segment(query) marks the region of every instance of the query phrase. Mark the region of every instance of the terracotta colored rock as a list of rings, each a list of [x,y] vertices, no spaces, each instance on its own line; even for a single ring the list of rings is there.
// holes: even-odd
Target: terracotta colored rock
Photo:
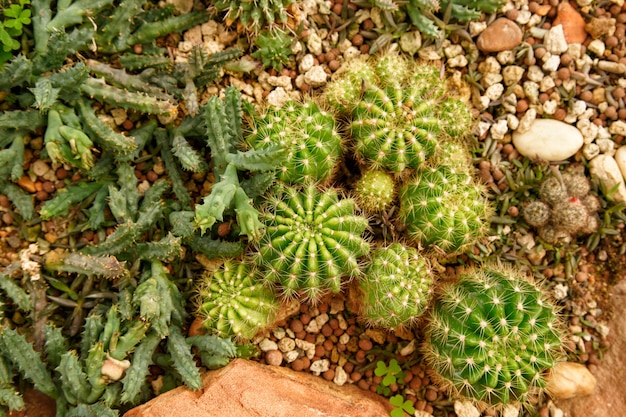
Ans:
[[[512,49],[521,44],[523,35],[522,31],[516,23],[509,19],[505,18],[498,18],[485,29],[479,36],[476,43],[478,48],[482,51],[487,53],[504,51]]]
[[[587,36],[587,33],[585,29],[585,20],[578,11],[567,2],[561,2],[557,9],[557,16],[553,22],[553,26],[561,24],[563,27],[565,38],[568,44],[577,43],[583,44]]]
[[[127,412],[123,417],[169,417],[174,416],[197,417],[294,417],[387,417],[393,407],[383,398],[375,394],[351,385],[338,386],[322,378],[281,367],[273,367],[237,358],[227,366],[218,370],[207,372],[203,377],[203,389],[195,392],[183,387],[178,388],[161,395],[149,402]]]
[[[624,352],[626,348],[626,315],[621,313],[626,303],[626,279],[623,279],[611,289],[611,299],[612,309],[615,313],[609,323],[610,331],[608,337],[611,342],[609,349],[604,355],[595,372],[597,383],[596,389],[591,395],[556,401],[556,405],[564,412],[565,417],[593,417],[626,416],[626,397],[624,393],[624,382],[626,378],[626,364],[624,360]]]

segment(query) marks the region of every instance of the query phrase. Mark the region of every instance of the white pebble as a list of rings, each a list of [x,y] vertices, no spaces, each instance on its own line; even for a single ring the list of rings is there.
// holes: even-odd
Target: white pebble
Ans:
[[[544,78],[544,74],[540,67],[536,65],[533,65],[528,68],[527,73],[527,79],[534,82],[538,83]]]
[[[594,158],[600,154],[600,149],[598,145],[594,143],[588,143],[583,146],[582,151],[582,155],[586,158],[584,159],[590,160]]]
[[[458,417],[480,417],[480,413],[478,409],[469,401],[465,401],[457,400],[454,404],[454,410]]]
[[[312,362],[309,369],[315,375],[320,375],[320,374],[329,370],[330,365],[330,361],[327,359],[322,359]]]
[[[593,123],[588,119],[582,119],[577,122],[576,126],[583,135],[584,143],[592,143],[597,136],[598,132],[598,126]]]
[[[553,295],[556,300],[561,300],[567,297],[568,293],[568,286],[558,283],[560,284],[556,284],[552,291]]]
[[[347,345],[350,339],[350,337],[347,333],[343,333],[339,338],[338,341],[339,344]]]
[[[593,53],[598,57],[603,57],[606,47],[604,43],[599,39],[593,39],[595,40],[591,41],[587,47],[587,51],[589,51]]]
[[[318,334],[320,331],[320,327],[317,321],[315,320],[311,320],[305,328],[305,331],[310,334]]]
[[[518,417],[519,415],[519,408],[511,404],[507,404],[501,412],[500,416],[503,417]]]
[[[502,72],[503,81],[506,86],[509,86],[518,84],[522,77],[525,71],[523,67],[515,65],[511,65],[504,68]]]
[[[481,32],[485,30],[487,26],[487,22],[483,22],[471,21],[469,24],[469,32],[471,37],[475,37],[479,35]]]
[[[307,54],[305,55],[304,55],[300,62],[299,67],[299,69],[301,73],[305,73],[313,67],[314,63],[314,56],[311,54]]]
[[[530,20],[532,13],[528,10],[520,10],[520,11],[515,21],[522,26],[527,24]]]
[[[559,68],[560,64],[560,56],[558,55],[552,55],[546,60],[542,66],[542,69],[547,72],[551,72],[555,71]]]
[[[614,156],[615,159],[621,172],[623,177],[626,178],[626,145],[624,145],[617,149],[617,150]]]
[[[513,114],[509,114],[508,116],[507,114],[507,125],[510,130],[517,130],[519,126],[520,122],[518,118]]]
[[[539,85],[539,91],[541,92],[545,92],[549,90],[554,87],[555,87],[555,83],[554,78],[553,78],[549,76],[545,76],[541,81]]]
[[[264,352],[266,352],[272,350],[278,350],[278,346],[277,343],[267,338],[264,338],[258,345],[260,349]]]
[[[267,81],[271,86],[276,87],[281,87],[287,91],[291,90],[292,89],[291,78],[288,76],[269,76],[267,80]]]
[[[554,55],[558,55],[563,53],[567,51],[568,45],[564,35],[563,26],[560,24],[551,27],[544,38],[544,45],[547,51]]]
[[[613,135],[615,135],[626,136],[626,122],[619,120],[612,122],[609,128],[609,133]]]
[[[304,79],[306,83],[315,88],[325,85],[327,81],[328,76],[324,70],[320,65],[315,65],[308,71],[304,75]]]
[[[286,332],[284,328],[282,327],[277,327],[273,329],[272,328],[272,333],[276,339],[280,340],[284,338],[286,336]]]
[[[554,100],[548,100],[542,105],[543,113],[549,115],[553,115],[556,111],[558,107],[558,103]]]
[[[411,32],[406,32],[401,35],[399,43],[402,50],[408,54],[413,55],[418,52],[422,44],[421,35],[419,31],[409,31]]]
[[[279,108],[283,106],[286,102],[290,100],[290,98],[286,91],[281,87],[277,87],[269,93],[266,98],[267,103],[274,107]]]
[[[498,99],[502,95],[504,91],[504,87],[502,83],[492,84],[489,88],[487,88],[484,94],[484,96],[488,97],[491,101],[494,101]]]
[[[608,138],[597,138],[595,142],[598,146],[599,148],[601,153],[606,154],[614,155],[615,153],[615,142],[612,140]]]
[[[612,197],[615,201],[622,202],[626,202],[626,185],[624,181],[624,177],[616,161],[612,156],[605,154],[600,154],[589,162],[591,176],[602,182],[606,189],[609,190],[617,186],[617,190],[613,193]]]
[[[333,379],[333,382],[337,385],[341,386],[345,384],[348,380],[348,376],[346,372],[341,366],[337,366],[335,369],[335,375]]]
[[[293,350],[284,353],[283,356],[284,361],[288,363],[291,363],[297,359],[300,355],[300,354],[297,350]]]
[[[307,42],[307,49],[314,55],[319,55],[323,52],[322,47],[322,41],[318,34],[314,31],[310,31],[309,34]]]
[[[526,97],[532,104],[536,104],[538,102],[539,92],[539,86],[536,82],[530,81],[525,81],[523,84],[523,90]]]
[[[528,109],[522,118],[520,119],[520,123],[517,132],[522,133],[527,132],[536,118],[537,115],[536,110],[531,108],[532,109]]]
[[[462,68],[468,65],[468,61],[466,57],[463,55],[459,55],[452,58],[447,61],[447,65],[451,68]]]
[[[494,123],[491,127],[490,132],[493,139],[499,141],[503,139],[505,135],[508,131],[508,127],[507,120],[503,119],[501,119]]]
[[[523,155],[533,159],[539,159],[547,161],[559,161],[568,159],[576,153],[583,145],[583,137],[581,133],[577,128],[557,120],[551,119],[535,119],[527,132],[520,132],[519,129],[513,134],[513,142],[517,150]]]
[[[285,352],[293,351],[295,348],[295,342],[294,340],[290,338],[285,337],[281,339],[280,340],[277,345],[279,350],[282,352],[287,353]]]

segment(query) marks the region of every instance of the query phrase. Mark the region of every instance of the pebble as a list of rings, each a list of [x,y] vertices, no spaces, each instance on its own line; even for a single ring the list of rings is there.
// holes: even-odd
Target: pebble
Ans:
[[[562,25],[556,25],[551,27],[544,38],[544,45],[548,52],[554,55],[559,55],[567,51],[568,45],[564,33]]]
[[[335,369],[335,374],[333,380],[334,383],[340,386],[344,385],[348,380],[348,375],[344,368],[338,365]]]
[[[585,20],[577,10],[567,2],[560,2],[557,9],[557,16],[553,22],[553,26],[562,25],[564,36],[568,44],[582,44],[585,40],[587,36],[587,33],[585,29]]]
[[[321,65],[315,65],[304,74],[304,81],[312,87],[317,88],[315,87],[320,87],[326,84],[328,76]]]
[[[309,369],[313,374],[318,375],[329,370],[330,366],[330,361],[327,359],[321,359],[313,362],[311,364]]]
[[[615,201],[620,202],[626,202],[626,185],[621,171],[615,158],[607,154],[601,154],[589,162],[591,176],[601,181],[608,191],[617,185],[617,189],[612,196]]]
[[[296,345],[294,340],[290,338],[286,337],[280,339],[277,345],[279,350],[286,353],[287,352],[292,351],[294,350]]]
[[[614,158],[621,172],[623,177],[626,179],[626,145],[624,145],[617,149],[615,153]]]
[[[266,352],[265,359],[267,364],[273,366],[279,366],[282,364],[283,360],[283,354],[278,350],[271,350]]]
[[[454,402],[454,410],[458,417],[480,417],[480,413],[476,407],[469,401],[464,401],[458,400]],[[428,400],[431,401],[433,400]]]
[[[522,31],[516,23],[506,18],[502,17],[497,19],[486,28],[479,36],[477,42],[477,46],[481,51],[489,53],[492,52],[498,52],[512,49],[521,44],[523,36]]]
[[[547,161],[560,161],[568,159],[576,153],[583,145],[583,137],[581,132],[577,128],[562,122],[551,119],[535,119],[527,131],[521,132],[519,130],[513,133],[513,143],[519,153],[532,159],[541,159]]]
[[[277,343],[269,339],[265,338],[258,345],[260,349],[264,352],[268,352],[272,350],[276,350],[279,348],[278,347]]]
[[[418,52],[422,44],[421,35],[419,31],[412,31],[410,32],[406,32],[401,35],[399,44],[401,49],[408,54],[413,55]]]
[[[50,171],[50,168],[48,164],[44,161],[40,159],[38,159],[32,163],[30,169],[31,167],[32,172],[39,177],[42,177]]]

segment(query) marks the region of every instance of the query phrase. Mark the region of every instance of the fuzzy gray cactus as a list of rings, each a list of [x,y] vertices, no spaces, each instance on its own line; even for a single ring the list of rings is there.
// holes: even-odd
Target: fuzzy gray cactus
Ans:
[[[561,359],[564,334],[561,329],[556,307],[545,297],[541,289],[527,280],[524,275],[509,268],[486,265],[479,268],[467,270],[461,274],[458,281],[445,287],[433,307],[431,316],[426,328],[426,342],[423,348],[427,364],[436,371],[436,379],[455,395],[498,406],[513,403],[526,404],[532,397],[542,393],[546,384],[545,375]]]
[[[301,295],[313,301],[318,300],[322,294],[328,291],[336,293],[340,291],[343,276],[354,278],[361,274],[359,258],[369,252],[369,244],[361,237],[368,224],[367,219],[356,214],[354,201],[348,198],[340,199],[336,189],[319,189],[312,183],[302,189],[287,187],[278,187],[273,195],[268,198],[262,218],[266,225],[266,232],[259,245],[259,250],[255,257],[258,264],[265,270],[263,279],[272,284],[279,284],[283,297],[290,298]]]

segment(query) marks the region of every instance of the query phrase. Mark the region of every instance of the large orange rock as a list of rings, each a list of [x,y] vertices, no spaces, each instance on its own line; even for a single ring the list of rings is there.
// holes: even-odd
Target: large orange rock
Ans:
[[[561,2],[557,9],[557,16],[553,22],[553,27],[560,24],[562,25],[565,38],[568,44],[577,43],[583,44],[587,36],[587,33],[585,29],[585,21],[581,14],[573,7],[571,6],[569,2]]]
[[[127,412],[123,417],[173,417],[177,416],[192,417],[325,417],[387,417],[393,407],[383,398],[375,394],[351,385],[338,386],[321,378],[282,367],[273,367],[237,358],[225,367],[215,371],[209,371],[203,377],[203,389],[195,392],[183,387],[165,393],[146,403]]]

